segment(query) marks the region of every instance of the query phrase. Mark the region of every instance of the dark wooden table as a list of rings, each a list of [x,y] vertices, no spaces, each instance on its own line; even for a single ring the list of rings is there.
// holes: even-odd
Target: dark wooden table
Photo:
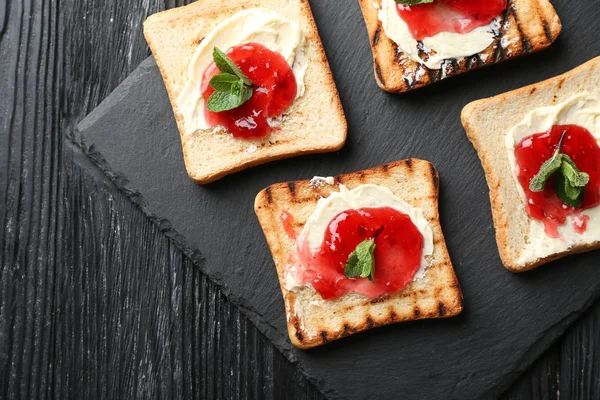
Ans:
[[[150,221],[89,162],[73,142],[75,124],[91,111],[149,54],[141,32],[144,19],[151,13],[183,4],[178,0],[0,0],[0,398],[280,398],[324,398],[254,327],[195,266],[205,261],[196,254],[182,254],[171,238],[163,235],[163,221]],[[508,399],[550,398],[589,399],[600,397],[600,304],[594,307],[537,361],[504,397]]]

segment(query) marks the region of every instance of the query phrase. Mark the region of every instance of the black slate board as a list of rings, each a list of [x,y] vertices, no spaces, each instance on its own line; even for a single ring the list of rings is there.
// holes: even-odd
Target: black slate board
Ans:
[[[186,177],[178,135],[161,78],[152,59],[146,61],[97,109],[78,126],[87,145],[104,156],[105,164],[94,154],[95,160],[128,177],[127,188],[136,187],[145,199],[147,212],[166,219],[192,249],[199,249],[204,259],[203,268],[215,281],[223,285],[231,300],[242,307],[259,328],[330,397],[358,398],[379,397],[426,398],[469,398],[494,396],[502,392],[599,294],[598,252],[571,257],[518,277],[504,270],[497,255],[486,185],[479,162],[461,127],[459,119],[460,108],[471,100],[492,95],[565,72],[600,53],[600,45],[595,39],[597,15],[600,9],[594,0],[572,3],[565,0],[554,3],[564,23],[564,32],[551,49],[540,54],[465,75],[402,97],[384,94],[375,85],[367,36],[357,3],[342,9],[332,1],[311,2],[347,115],[350,129],[348,144],[336,154],[310,156],[264,165],[229,177],[205,187],[195,185]],[[441,172],[441,220],[465,299],[465,312],[458,318],[394,325],[351,337],[309,352],[295,351],[288,342],[283,307],[273,263],[252,209],[255,194],[270,183],[352,171],[411,156],[431,160]]]

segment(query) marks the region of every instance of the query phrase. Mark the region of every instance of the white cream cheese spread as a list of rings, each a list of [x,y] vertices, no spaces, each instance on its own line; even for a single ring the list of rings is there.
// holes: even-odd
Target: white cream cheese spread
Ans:
[[[335,181],[334,177],[328,176],[330,177],[326,177],[314,176],[310,181],[310,186],[314,188],[317,188],[322,186],[326,184],[330,185],[334,185]]]
[[[420,44],[411,34],[407,25],[397,12],[397,3],[393,0],[382,0],[382,5],[378,15],[383,27],[386,36],[396,43],[401,51],[409,58],[424,65],[430,69],[440,69],[444,61],[448,59],[458,59],[476,54],[484,50],[494,42],[495,34],[498,30],[500,17],[496,18],[488,25],[477,28],[467,33],[442,32],[424,39]],[[425,60],[418,55],[424,51],[429,57]]]
[[[578,125],[588,130],[600,144],[600,98],[584,91],[557,105],[535,109],[526,115],[524,119],[510,130],[505,139],[508,157],[513,173],[515,183],[522,198],[526,201],[525,194],[518,180],[518,172],[514,149],[525,138],[534,134],[544,132],[556,125]],[[573,217],[567,217],[566,223],[558,228],[560,238],[552,238],[545,234],[543,222],[531,218],[528,240],[525,250],[520,254],[518,262],[523,265],[551,255],[567,251],[574,246],[600,240],[600,206],[582,211],[584,215],[589,216],[585,233],[579,233],[573,228]]]
[[[300,236],[300,240],[306,240],[310,249],[318,249],[321,245],[325,236],[326,229],[333,218],[344,211],[352,209],[388,207],[395,209],[409,216],[411,220],[423,236],[424,240],[420,267],[415,275],[414,280],[423,278],[429,265],[427,258],[433,255],[433,231],[431,225],[424,216],[422,210],[411,206],[403,200],[393,194],[389,188],[372,184],[363,184],[351,190],[340,184],[340,191],[332,193],[327,197],[319,200],[314,211],[307,221]],[[288,290],[297,290],[308,285],[299,283],[293,278],[298,267],[290,265],[286,269],[284,276],[284,286]]]
[[[252,42],[261,44],[283,56],[291,67],[297,82],[297,90],[296,99],[304,94],[304,77],[308,64],[306,53],[306,39],[300,25],[276,12],[263,8],[254,8],[239,12],[223,21],[219,24],[202,40],[189,64],[188,71],[188,80],[177,100],[177,108],[183,119],[185,127],[185,134],[191,134],[200,129],[205,129],[209,128],[204,116],[204,100],[200,91],[203,74],[213,60],[212,55],[214,46],[224,51],[234,46]]]

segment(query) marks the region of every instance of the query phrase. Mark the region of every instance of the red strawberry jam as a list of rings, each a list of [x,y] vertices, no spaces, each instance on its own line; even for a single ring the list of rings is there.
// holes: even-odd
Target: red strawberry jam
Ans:
[[[206,102],[215,89],[210,84],[210,79],[220,72],[214,61],[209,65],[204,73],[201,85],[201,92],[205,102],[205,119],[211,126],[220,125],[237,138],[258,138],[267,136],[273,129],[268,123],[268,119],[280,116],[292,103],[296,96],[297,90],[297,83],[292,70],[282,55],[258,43],[249,43],[233,47],[225,53],[246,74],[253,83],[253,94],[251,98],[239,107],[232,110],[217,112],[209,111],[206,107]]]
[[[544,223],[546,235],[555,238],[559,237],[558,227],[564,225],[568,216],[572,216],[574,229],[580,233],[586,232],[588,216],[580,214],[582,210],[593,208],[600,204],[600,148],[594,136],[586,129],[577,125],[556,125],[546,132],[535,134],[522,139],[515,149],[518,174],[518,179],[526,195],[526,211],[531,217]],[[532,192],[529,188],[530,182],[539,171],[542,164],[552,156],[556,149],[562,134],[566,129],[567,133],[562,146],[562,152],[570,157],[581,171],[589,174],[590,180],[586,187],[582,206],[575,208],[565,205],[558,197],[553,188],[551,177],[547,183],[543,192]]]
[[[307,240],[300,240],[298,244],[299,261],[301,268],[299,280],[305,283],[310,283],[324,299],[332,299],[348,293],[361,293],[371,298],[375,298],[387,293],[393,293],[403,290],[413,279],[420,266],[424,243],[423,236],[408,215],[390,207],[352,209],[340,213],[329,222],[322,244],[318,249],[310,249]],[[359,243],[371,238],[375,238],[374,265],[374,283],[367,278],[347,278],[344,274],[345,263]]]
[[[463,34],[468,33],[481,26],[489,25],[493,19],[501,15],[507,7],[507,0],[435,0],[434,2],[410,6],[398,4],[397,9],[399,15],[408,26],[410,32],[416,40],[422,40],[442,32],[449,32]]]
[[[289,212],[285,211],[283,211],[280,215],[280,221],[286,234],[292,239],[295,240],[297,237],[296,233],[294,229],[294,221],[293,217]]]

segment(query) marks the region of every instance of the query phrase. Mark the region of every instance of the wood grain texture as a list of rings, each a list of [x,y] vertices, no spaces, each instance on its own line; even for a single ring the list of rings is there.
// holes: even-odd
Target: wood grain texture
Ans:
[[[284,398],[321,398],[320,394],[300,375],[196,267],[203,260],[184,256],[154,223],[150,222],[133,203],[108,184],[106,178],[97,172],[79,151],[64,142],[72,125],[100,102],[148,53],[141,34],[141,22],[146,14],[159,8],[158,2],[150,6],[144,1],[131,2],[121,9],[121,2],[53,2],[18,1],[7,3],[9,16],[0,47],[0,91],[0,125],[2,129],[0,148],[0,228],[0,398]]]
[[[64,1],[0,0],[0,205],[0,398],[309,398],[322,397],[275,349],[196,267],[203,262],[200,255],[184,256],[161,231],[161,225],[150,221],[85,160],[77,149],[63,143],[71,128],[90,111],[148,55],[141,33],[141,21],[151,12],[180,3],[154,0],[68,0]],[[600,306],[596,306],[517,383],[506,399],[551,398],[593,398],[600,390],[600,360],[599,349]]]

